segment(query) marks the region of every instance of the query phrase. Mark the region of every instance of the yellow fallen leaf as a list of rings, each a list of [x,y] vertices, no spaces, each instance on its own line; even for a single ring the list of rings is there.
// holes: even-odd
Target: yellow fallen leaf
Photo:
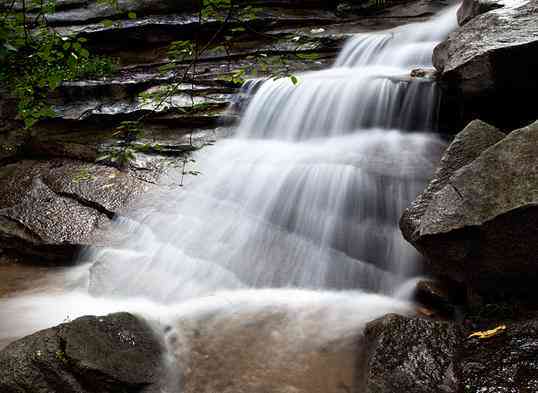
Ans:
[[[485,339],[493,337],[498,335],[506,330],[506,325],[501,325],[491,330],[481,331],[475,332],[469,335],[468,338],[478,337],[480,339]]]

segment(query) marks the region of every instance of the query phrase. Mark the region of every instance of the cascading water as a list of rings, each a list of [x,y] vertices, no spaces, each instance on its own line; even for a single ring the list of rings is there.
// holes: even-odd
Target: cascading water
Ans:
[[[91,263],[90,276],[59,301],[52,297],[26,298],[1,306],[0,314],[41,302],[36,324],[52,324],[80,314],[101,314],[116,310],[130,310],[154,316],[185,328],[185,321],[202,321],[209,312],[217,329],[230,325],[214,321],[252,319],[272,311],[286,314],[286,322],[279,325],[282,334],[301,323],[308,324],[296,345],[318,345],[316,340],[329,341],[358,330],[367,321],[391,311],[406,312],[410,305],[389,297],[363,294],[368,290],[390,296],[407,280],[417,274],[418,254],[402,239],[397,225],[400,214],[424,187],[444,144],[427,132],[434,129],[438,94],[433,81],[409,77],[411,69],[430,67],[432,48],[456,26],[455,7],[429,22],[409,25],[385,32],[357,35],[348,41],[332,69],[300,75],[297,87],[287,79],[261,81],[233,138],[226,139],[198,157],[202,177],[187,183],[181,191],[160,192],[117,224],[118,230],[127,234],[126,240],[115,247],[86,253],[84,260]],[[11,332],[25,322],[11,318]],[[78,268],[84,278],[87,265]],[[278,347],[280,351],[290,350],[287,345]]]
[[[442,143],[428,134],[403,133],[394,129],[431,130],[436,107],[436,86],[429,79],[410,79],[410,69],[429,66],[432,47],[454,27],[454,16],[452,11],[432,22],[406,26],[387,32],[359,35],[349,40],[332,69],[300,75],[300,84],[294,86],[289,79],[269,80],[257,88],[234,138],[223,141],[209,159],[202,162],[204,181],[187,186],[184,192],[159,198],[159,207],[143,213],[124,247],[106,250],[94,258],[98,262],[92,269],[92,291],[97,294],[144,296],[163,302],[171,302],[220,289],[286,287],[350,289],[357,288],[387,292],[415,273],[417,254],[402,240],[397,222],[403,210],[421,190],[432,171]]]

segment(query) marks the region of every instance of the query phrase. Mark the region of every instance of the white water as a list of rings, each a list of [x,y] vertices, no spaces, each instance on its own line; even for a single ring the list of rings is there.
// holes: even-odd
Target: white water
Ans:
[[[411,68],[431,66],[431,48],[456,26],[455,7],[430,22],[405,26],[388,32],[357,35],[348,42],[332,69],[301,75],[298,87],[286,79],[262,83],[251,101],[235,136],[196,156],[200,178],[190,179],[182,190],[159,191],[126,218],[118,220],[117,231],[128,233],[127,240],[114,248],[87,251],[83,264],[67,277],[73,287],[61,295],[33,295],[0,302],[1,338],[19,336],[84,314],[103,314],[120,310],[133,311],[176,327],[180,321],[197,321],[208,313],[221,319],[254,318],[260,314],[285,312],[288,321],[279,332],[303,345],[319,345],[359,331],[365,322],[388,312],[410,312],[410,304],[392,297],[404,283],[418,273],[418,255],[402,238],[397,224],[401,213],[424,187],[444,144],[427,131],[433,130],[438,96],[433,82],[409,78]],[[310,327],[298,339],[291,328],[305,326],[307,319]],[[384,295],[366,295],[365,290]],[[292,350],[283,345],[279,350]]]

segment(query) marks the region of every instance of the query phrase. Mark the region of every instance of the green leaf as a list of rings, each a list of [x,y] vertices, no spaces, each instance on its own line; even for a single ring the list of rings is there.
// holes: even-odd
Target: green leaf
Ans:
[[[134,12],[129,12],[127,15],[130,20],[135,19],[137,18],[137,14]]]

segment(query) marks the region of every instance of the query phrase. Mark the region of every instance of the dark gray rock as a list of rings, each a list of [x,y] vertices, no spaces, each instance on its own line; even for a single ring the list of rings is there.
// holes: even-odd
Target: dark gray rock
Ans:
[[[459,391],[456,370],[456,358],[460,337],[458,329],[451,323],[418,318],[412,318],[390,314],[368,324],[364,334],[364,341],[366,345],[366,393],[398,393],[402,392],[413,393],[454,392]]]
[[[435,48],[433,56],[434,65],[441,73],[440,77],[448,96],[453,96],[457,108],[444,108],[454,113],[461,112],[464,122],[478,117],[500,127],[511,128],[520,127],[538,118],[538,109],[527,97],[533,96],[538,89],[538,79],[535,74],[538,64],[538,0],[531,0],[524,3],[518,3],[484,13],[475,17],[450,35],[448,39]]]
[[[27,135],[17,122],[15,120],[17,113],[16,108],[17,104],[15,99],[8,94],[10,93],[1,87],[0,88],[0,164],[4,162],[8,162],[19,153],[27,138]]]
[[[538,236],[538,121],[529,126],[513,132],[496,143],[502,137],[496,130],[474,132],[470,125],[449,148],[435,177],[427,189],[403,215],[401,225],[404,236],[429,259],[432,268],[435,272],[466,283],[472,288],[486,296],[496,296],[505,293],[532,293],[537,272]],[[479,154],[479,149],[491,146]]]
[[[188,12],[193,12],[196,1],[173,1],[151,0],[118,0],[115,5],[105,2],[81,0],[69,1],[57,1],[56,12],[47,16],[51,24],[57,26],[76,24],[110,18],[115,19],[125,16],[129,12],[134,12],[138,15],[150,15],[167,13]]]
[[[368,393],[411,392],[431,393],[450,392],[488,393],[507,392],[536,392],[538,388],[538,319],[532,319],[506,323],[506,329],[495,336],[486,339],[466,338],[473,330],[463,334],[462,330],[453,323],[417,318],[413,318],[390,314],[368,324],[364,333],[365,359],[361,364],[366,370],[364,391]],[[484,329],[496,328],[500,323],[498,322]]]
[[[45,161],[23,161],[4,166],[0,170],[0,184],[3,191],[0,196],[0,247],[34,257],[39,260],[50,262],[65,263],[73,258],[80,246],[93,244],[97,232],[107,226],[114,215],[118,213],[143,191],[147,185],[129,174],[119,171],[114,168],[68,160]]]
[[[463,391],[471,393],[489,392],[538,392],[538,319],[532,320],[507,324],[507,329],[496,337],[481,340],[476,338],[465,340],[459,356],[459,367],[461,371],[461,382]]]
[[[82,317],[72,322],[39,332],[12,343],[0,353],[0,391],[4,393],[109,393],[127,392],[131,393],[148,391],[162,379],[161,357],[162,353],[161,345],[150,328],[142,321],[130,314],[121,313],[102,317]]]
[[[415,289],[414,300],[427,308],[430,313],[444,317],[451,318],[453,317],[456,310],[456,306],[462,304],[465,298],[464,292],[462,288],[454,283],[432,279],[423,279],[418,282]]]
[[[15,127],[6,127],[6,129],[0,130],[0,163],[5,162],[9,162],[10,160],[14,160],[16,156],[20,154],[21,150],[25,144],[27,140],[27,136],[25,132],[19,128]]]
[[[420,236],[420,227],[422,218],[434,195],[447,185],[451,176],[459,169],[470,163],[475,159],[486,149],[501,140],[506,135],[495,128],[479,120],[475,120],[468,124],[466,128],[457,135],[444,153],[438,168],[435,174],[427,187],[405,211],[400,221],[400,227],[405,238],[413,244]]]

